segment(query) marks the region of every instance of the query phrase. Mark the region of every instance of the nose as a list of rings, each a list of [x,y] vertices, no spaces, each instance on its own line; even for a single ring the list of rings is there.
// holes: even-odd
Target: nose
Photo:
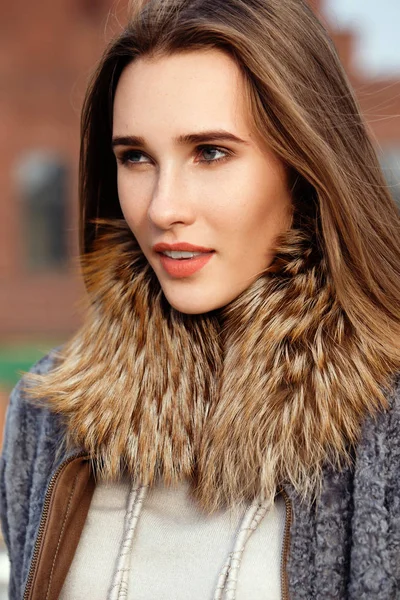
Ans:
[[[179,224],[186,225],[190,225],[195,219],[195,212],[193,203],[190,200],[189,187],[188,182],[184,182],[184,177],[180,169],[175,166],[171,165],[160,172],[159,173],[148,209],[148,217],[152,224],[158,228],[163,230],[167,230]]]

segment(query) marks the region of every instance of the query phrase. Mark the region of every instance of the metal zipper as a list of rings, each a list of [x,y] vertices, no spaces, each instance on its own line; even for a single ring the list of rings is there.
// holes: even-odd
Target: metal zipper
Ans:
[[[287,573],[287,568],[286,570],[290,546],[290,531],[292,523],[292,507],[290,499],[284,489],[281,489],[280,492],[283,497],[285,502],[286,512],[284,534],[283,544],[281,558],[281,584],[282,600],[289,600],[289,589]]]
[[[42,542],[50,506],[51,498],[56,482],[61,473],[66,466],[79,458],[90,458],[86,452],[81,452],[70,457],[61,463],[51,478],[47,489],[44,501],[41,519],[36,539],[33,553],[29,572],[23,597],[23,600],[28,600],[30,594],[38,560],[39,552]]]

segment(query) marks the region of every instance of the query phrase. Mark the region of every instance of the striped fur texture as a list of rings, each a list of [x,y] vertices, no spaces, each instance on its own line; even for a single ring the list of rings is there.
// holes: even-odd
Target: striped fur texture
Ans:
[[[85,447],[93,456],[100,477],[117,479],[125,468],[142,483],[151,485],[158,476],[170,484],[188,476],[193,482],[193,495],[207,512],[253,499],[257,495],[272,500],[279,484],[291,483],[300,495],[312,499],[319,491],[323,466],[330,463],[335,469],[349,463],[365,416],[386,407],[384,393],[394,366],[383,360],[368,339],[361,338],[339,305],[323,254],[319,249],[313,228],[287,231],[276,250],[274,263],[242,294],[225,308],[203,315],[183,315],[169,306],[152,271],[125,223],[117,221],[99,238],[94,252],[85,259],[84,270],[91,306],[82,328],[61,350],[56,368],[44,376],[30,376],[29,395],[64,416],[68,430],[67,443]]]

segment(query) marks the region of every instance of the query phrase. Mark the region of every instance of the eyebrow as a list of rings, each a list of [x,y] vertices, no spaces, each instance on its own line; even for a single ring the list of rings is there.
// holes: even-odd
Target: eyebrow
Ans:
[[[180,145],[198,144],[208,142],[216,142],[229,141],[247,145],[249,145],[249,142],[240,138],[229,132],[224,130],[217,130],[213,131],[206,131],[181,135],[175,138],[174,142]],[[112,143],[112,147],[121,146],[136,146],[145,147],[145,141],[143,137],[139,136],[118,136],[113,138]]]

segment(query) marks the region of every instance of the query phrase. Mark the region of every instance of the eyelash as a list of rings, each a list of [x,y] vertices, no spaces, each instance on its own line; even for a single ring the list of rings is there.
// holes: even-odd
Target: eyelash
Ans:
[[[203,145],[196,147],[197,154],[202,152],[206,150],[217,150],[220,152],[224,152],[225,156],[211,160],[203,160],[199,161],[199,162],[208,166],[213,164],[222,162],[228,159],[231,154],[228,150],[221,148],[217,146],[209,145]],[[137,164],[146,164],[148,163],[135,162],[131,162],[130,158],[133,153],[146,156],[145,154],[139,150],[127,150],[118,157],[118,161],[123,165],[128,167],[132,167]]]

